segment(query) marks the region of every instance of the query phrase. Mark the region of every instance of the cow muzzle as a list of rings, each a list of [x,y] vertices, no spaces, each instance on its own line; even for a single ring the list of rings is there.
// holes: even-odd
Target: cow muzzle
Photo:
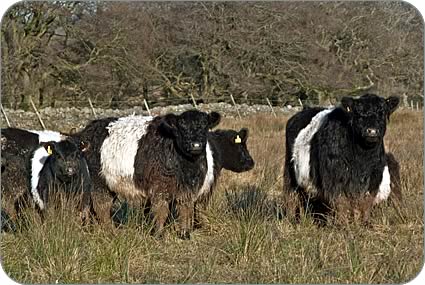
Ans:
[[[203,143],[199,142],[194,142],[190,143],[190,153],[194,155],[198,155],[201,154],[204,149],[204,147]]]
[[[373,128],[367,128],[364,133],[364,138],[369,142],[376,142],[380,140],[380,133],[379,129]]]
[[[76,174],[77,173],[77,169],[73,167],[67,167],[65,171],[67,176],[72,176]]]
[[[372,137],[377,137],[379,134],[379,130],[378,130],[374,128],[367,128],[366,131],[367,136]]]

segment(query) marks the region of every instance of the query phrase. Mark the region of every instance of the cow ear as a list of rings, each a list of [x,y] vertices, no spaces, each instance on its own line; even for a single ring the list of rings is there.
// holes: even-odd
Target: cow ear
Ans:
[[[82,153],[83,151],[83,153],[88,151],[90,147],[90,143],[89,143],[85,141],[80,141],[79,148]]]
[[[242,141],[242,142],[246,143],[247,140],[249,135],[249,130],[247,128],[243,128],[239,131],[239,135]]]
[[[387,114],[388,118],[398,107],[400,100],[400,98],[396,96],[391,96],[385,100],[387,107],[388,112]]]
[[[42,142],[42,147],[45,149],[49,156],[50,155],[51,155],[55,153],[56,151],[56,146],[54,142],[44,142],[43,144]]]
[[[209,129],[211,129],[215,127],[220,123],[221,119],[221,115],[219,113],[215,112],[212,112],[208,114],[208,125]]]
[[[78,131],[79,130],[75,127],[73,127],[69,130],[69,134],[72,135],[76,134]]]
[[[351,97],[343,97],[341,100],[341,105],[343,108],[347,113],[351,113],[353,111],[354,99]]]
[[[164,116],[161,121],[158,128],[161,133],[168,136],[176,137],[177,135],[177,116],[173,114],[168,114]]]

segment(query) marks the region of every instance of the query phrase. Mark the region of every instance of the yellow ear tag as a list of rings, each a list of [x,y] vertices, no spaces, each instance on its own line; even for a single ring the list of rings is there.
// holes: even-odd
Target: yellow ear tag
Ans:
[[[47,151],[48,155],[52,155],[52,153],[53,153],[50,145],[47,146]]]
[[[348,111],[346,112],[351,112],[351,108],[347,106],[346,110]]]
[[[234,141],[236,144],[240,144],[242,141],[240,137],[239,136],[238,134]]]

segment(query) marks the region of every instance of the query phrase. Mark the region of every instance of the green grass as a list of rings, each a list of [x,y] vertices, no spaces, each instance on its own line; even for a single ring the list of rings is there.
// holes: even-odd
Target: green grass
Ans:
[[[398,111],[391,120],[386,139],[387,148],[400,160],[403,197],[403,204],[399,210],[388,202],[374,209],[371,227],[352,225],[344,227],[317,227],[307,215],[299,224],[292,224],[281,215],[280,198],[282,183],[284,148],[284,128],[287,117],[256,116],[245,118],[242,123],[237,120],[224,119],[222,127],[237,128],[247,125],[250,129],[249,147],[257,165],[252,171],[239,174],[224,171],[206,214],[206,222],[204,228],[194,231],[191,241],[182,241],[177,238],[171,224],[162,240],[156,239],[149,234],[150,228],[147,223],[140,221],[137,210],[131,212],[128,223],[116,229],[110,224],[95,224],[84,227],[80,225],[78,215],[72,206],[66,206],[59,209],[50,209],[45,224],[41,223],[33,211],[28,211],[29,227],[15,234],[2,233],[1,246],[2,267],[11,278],[21,283],[238,283],[404,283],[415,277],[423,266],[423,118],[421,113]]]

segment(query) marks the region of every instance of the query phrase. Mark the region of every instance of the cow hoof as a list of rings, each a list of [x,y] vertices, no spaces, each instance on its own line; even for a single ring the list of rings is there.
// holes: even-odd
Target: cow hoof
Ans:
[[[203,228],[203,226],[202,222],[195,222],[194,225],[194,229],[199,229]]]
[[[159,232],[154,234],[155,239],[160,240],[164,239],[164,233],[163,232]]]
[[[164,238],[164,231],[162,230],[153,230],[155,229],[151,230],[151,232],[150,232],[152,236],[156,239],[160,240]]]
[[[179,238],[183,240],[189,240],[191,239],[190,234],[188,231],[181,231],[178,235]]]

